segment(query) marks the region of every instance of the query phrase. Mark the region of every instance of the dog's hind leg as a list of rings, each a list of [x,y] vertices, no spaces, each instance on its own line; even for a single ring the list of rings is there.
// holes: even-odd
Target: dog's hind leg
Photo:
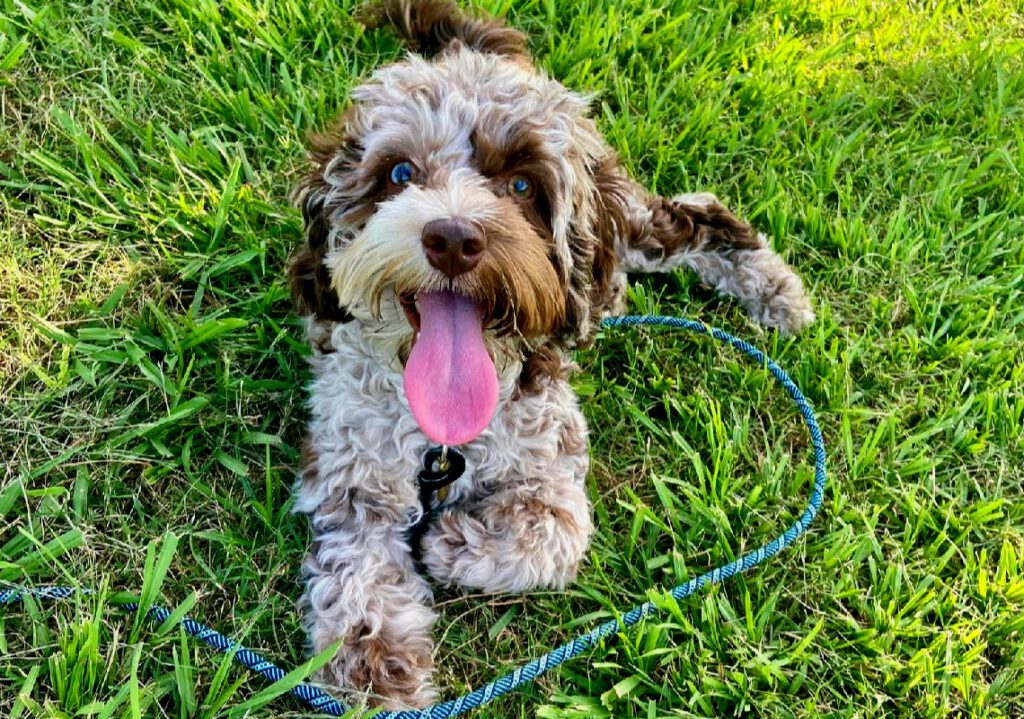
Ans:
[[[781,257],[770,248],[766,238],[726,209],[715,196],[707,193],[679,195],[670,200],[648,194],[617,168],[598,179],[604,208],[610,217],[621,271],[630,272],[663,272],[684,266],[696,272],[704,282],[723,294],[736,297],[755,321],[788,332],[798,331],[814,321],[814,315],[800,279]]]

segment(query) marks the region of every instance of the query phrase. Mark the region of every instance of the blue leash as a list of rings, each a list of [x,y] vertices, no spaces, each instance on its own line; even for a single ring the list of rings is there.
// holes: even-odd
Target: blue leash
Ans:
[[[678,601],[710,585],[717,584],[762,563],[793,543],[811,524],[821,505],[826,481],[826,457],[823,437],[811,405],[785,371],[756,347],[723,331],[692,320],[666,316],[635,315],[606,318],[602,323],[603,328],[641,326],[663,326],[688,330],[698,334],[708,335],[737,349],[768,369],[796,403],[810,435],[814,452],[814,482],[810,497],[801,516],[780,535],[753,551],[675,587],[669,593]],[[513,691],[544,673],[584,653],[602,641],[638,623],[657,609],[652,602],[646,602],[499,678],[465,695],[422,710],[385,711],[375,714],[376,719],[448,719],[462,714]],[[183,618],[180,623],[189,635],[222,652],[234,652],[235,661],[272,682],[282,679],[286,672],[258,654],[193,619]],[[60,600],[89,592],[64,585],[23,589],[0,589],[0,606],[16,603],[26,596],[50,600]],[[342,716],[347,710],[342,704],[319,688],[308,684],[299,684],[290,690],[291,694],[318,711],[333,716]],[[155,605],[146,613],[148,619],[161,623],[171,617],[171,611]],[[137,612],[139,603],[126,603],[116,605],[126,612]]]

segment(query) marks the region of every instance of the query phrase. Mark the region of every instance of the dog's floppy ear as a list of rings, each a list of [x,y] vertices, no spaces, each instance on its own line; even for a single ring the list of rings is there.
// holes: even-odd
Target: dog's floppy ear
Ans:
[[[610,155],[594,169],[593,179],[596,192],[593,229],[595,237],[595,250],[592,268],[591,299],[594,313],[599,317],[610,311],[615,311],[624,300],[624,292],[620,245],[624,238],[631,237],[640,221],[637,215],[644,199],[641,188],[628,177],[615,156]]]
[[[499,20],[492,18],[476,18],[465,15],[453,0],[381,0],[363,5],[356,17],[370,29],[386,26],[391,26],[410,48],[427,57],[432,57],[442,52],[451,43],[458,41],[478,52],[510,56],[528,57],[525,37],[521,32],[506,26]]]
[[[343,149],[347,142],[342,135],[325,134],[310,137],[310,141],[315,167],[297,186],[292,195],[293,201],[302,213],[306,241],[292,256],[287,269],[292,299],[298,314],[311,315],[318,319],[337,321],[346,321],[351,318],[340,304],[332,287],[328,270],[324,263],[329,247],[329,235],[331,230],[329,196],[332,187],[327,181],[325,175],[329,164]]]
[[[307,240],[293,255],[287,268],[292,300],[298,313],[302,315],[311,315],[318,319],[343,321],[349,317],[338,303],[336,295],[331,287],[329,274],[324,262],[327,251],[328,222],[323,209],[323,196],[305,181],[299,190],[305,195],[300,201]]]
[[[591,177],[588,191],[576,193],[572,199],[573,210],[568,233],[569,254],[571,258],[566,289],[566,310],[563,324],[553,338],[556,345],[569,348],[585,346],[591,341],[604,314],[621,303],[623,289],[617,250],[617,239],[623,226],[628,194],[633,192],[632,182],[617,166],[617,159],[611,154],[584,164],[580,169]]]

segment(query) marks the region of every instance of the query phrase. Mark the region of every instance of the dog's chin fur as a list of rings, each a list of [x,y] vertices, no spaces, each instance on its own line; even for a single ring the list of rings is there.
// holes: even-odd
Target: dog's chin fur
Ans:
[[[416,424],[404,396],[402,370],[414,333],[400,300],[421,291],[452,289],[474,299],[482,308],[485,344],[499,372],[499,402],[495,417],[479,437],[461,448],[468,464],[422,544],[424,568],[439,582],[499,592],[564,586],[574,578],[592,536],[591,508],[584,490],[588,461],[585,423],[566,378],[572,366],[566,352],[590,341],[602,316],[623,311],[627,272],[689,268],[721,292],[736,297],[755,320],[785,331],[797,331],[814,319],[801,282],[763,237],[726,210],[711,194],[653,197],[628,177],[588,116],[586,99],[534,69],[521,34],[496,20],[466,16],[449,0],[383,0],[363,13],[368,24],[391,26],[418,53],[379,69],[352,93],[353,102],[330,131],[311,139],[312,169],[294,195],[305,219],[306,241],[288,266],[293,296],[313,346],[310,426],[294,508],[308,514],[314,542],[302,568],[307,582],[302,602],[314,652],[340,639],[344,644],[322,673],[327,684],[352,692],[370,692],[371,702],[391,707],[421,706],[432,701],[431,591],[412,561],[405,533],[421,514],[415,478],[429,441]],[[450,279],[428,263],[421,240],[426,223],[457,217],[481,229],[487,245],[474,269]],[[399,161],[414,167],[413,181],[396,185],[389,177]],[[527,178],[534,191],[517,197],[510,188],[513,177]]]

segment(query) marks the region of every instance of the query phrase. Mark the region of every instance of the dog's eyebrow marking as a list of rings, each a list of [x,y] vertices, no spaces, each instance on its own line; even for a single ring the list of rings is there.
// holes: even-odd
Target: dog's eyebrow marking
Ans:
[[[409,153],[395,144],[390,142],[380,147],[375,147],[366,151],[363,156],[363,161],[366,166],[373,168],[392,162],[396,162],[409,159]]]
[[[470,142],[472,150],[472,160],[483,175],[490,176],[497,176],[510,173],[520,166],[528,163],[542,161],[545,156],[539,139],[526,133],[521,133],[504,142],[494,139],[477,127],[470,133]]]

